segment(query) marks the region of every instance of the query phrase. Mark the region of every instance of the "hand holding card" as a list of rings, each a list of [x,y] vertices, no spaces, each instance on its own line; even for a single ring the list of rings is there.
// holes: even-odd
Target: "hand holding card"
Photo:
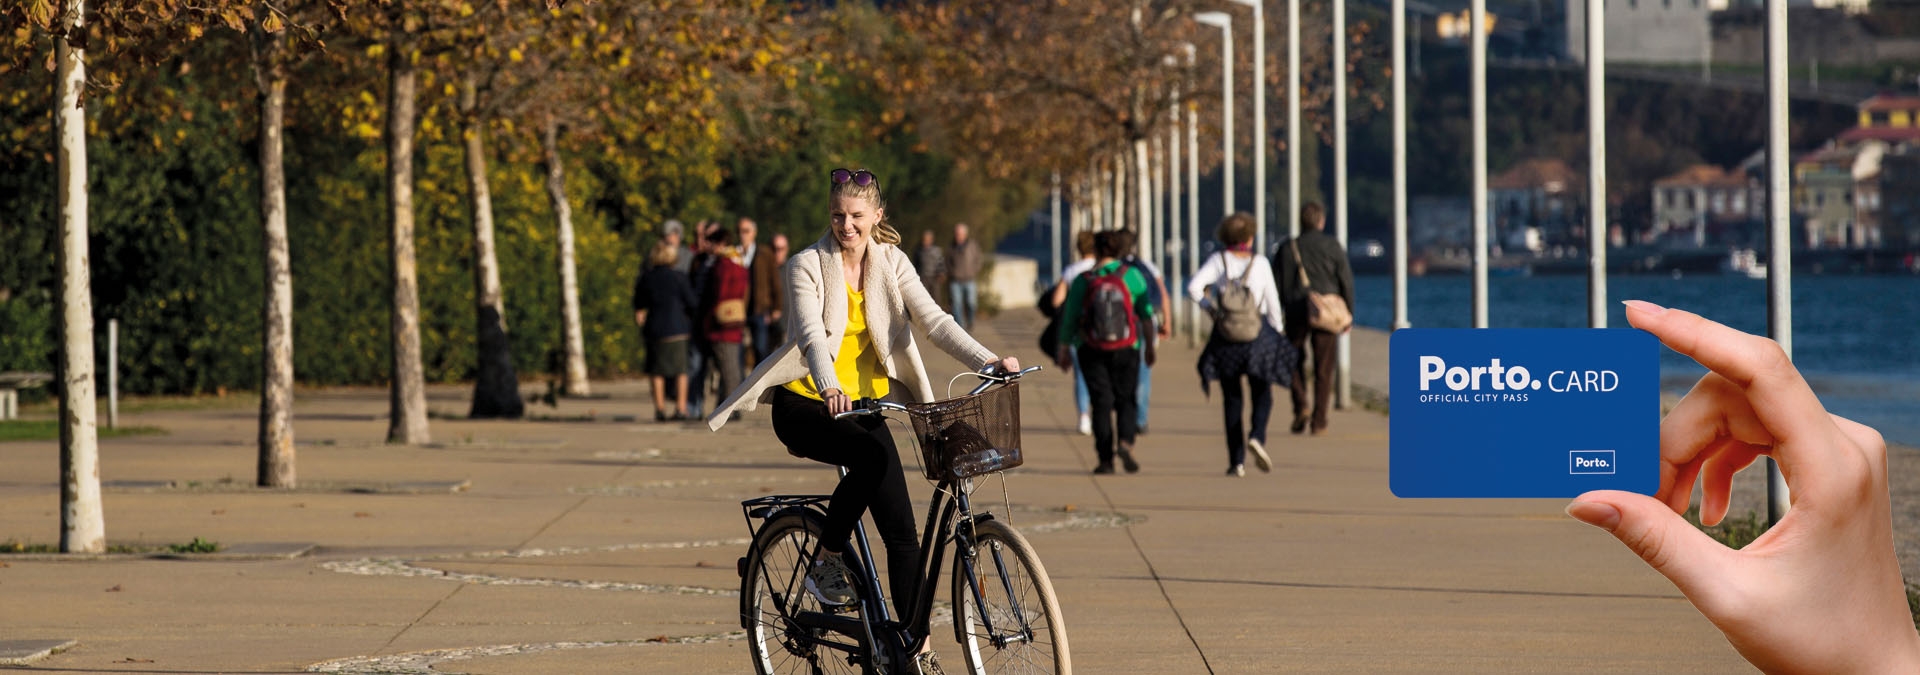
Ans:
[[[1662,422],[1660,432],[1660,490],[1654,497],[1608,490],[1583,494],[1567,507],[1570,516],[1609,531],[1675,584],[1751,663],[1768,672],[1920,672],[1920,644],[1904,597],[1901,574],[1892,545],[1885,443],[1874,430],[1828,413],[1776,342],[1746,334],[1689,313],[1629,300],[1627,319],[1676,351],[1691,356],[1711,370]],[[1688,507],[1695,478],[1704,479],[1703,522],[1718,523],[1727,512],[1732,475],[1765,454],[1778,461],[1791,490],[1793,509],[1765,534],[1738,552],[1717,543],[1677,515]]]

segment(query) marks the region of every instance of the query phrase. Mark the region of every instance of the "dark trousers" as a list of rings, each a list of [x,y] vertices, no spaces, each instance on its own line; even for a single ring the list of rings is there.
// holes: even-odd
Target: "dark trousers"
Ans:
[[[1286,335],[1298,354],[1293,377],[1289,386],[1295,418],[1311,414],[1311,426],[1315,431],[1327,428],[1334,374],[1337,334],[1310,328],[1304,321],[1297,323],[1288,319]],[[1312,372],[1312,397],[1309,405],[1306,374]],[[1311,371],[1306,367],[1310,358],[1312,365]],[[1307,353],[1310,344],[1311,356]]]
[[[828,464],[846,467],[847,471],[832,494],[821,544],[830,551],[845,551],[854,526],[869,508],[886,550],[890,591],[899,617],[905,617],[914,603],[921,566],[919,542],[901,461],[887,424],[881,418],[870,416],[834,421],[823,403],[782,388],[775,391],[771,415],[773,429],[790,454]]]
[[[687,398],[689,415],[696,419],[704,418],[704,405],[706,386],[709,374],[709,360],[710,344],[697,336],[688,344],[688,385]]]
[[[1090,396],[1092,426],[1099,462],[1103,465],[1111,465],[1115,456],[1115,426],[1118,426],[1118,442],[1130,449],[1137,435],[1137,384],[1140,368],[1140,352],[1138,348],[1110,351],[1081,346],[1077,352],[1080,368]]]
[[[1250,438],[1264,443],[1273,402],[1270,382],[1248,376],[1247,381],[1252,394],[1251,431],[1243,434],[1241,411],[1244,398],[1240,377],[1224,378],[1218,381],[1221,391],[1230,466],[1240,466],[1245,464],[1246,439]]]
[[[756,365],[760,362],[765,360],[771,352],[774,345],[770,338],[769,323],[767,315],[751,315],[747,317],[746,328],[752,343],[752,350],[753,360]]]

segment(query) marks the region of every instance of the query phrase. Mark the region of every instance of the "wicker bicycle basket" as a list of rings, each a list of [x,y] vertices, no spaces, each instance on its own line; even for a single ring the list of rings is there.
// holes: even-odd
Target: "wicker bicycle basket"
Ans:
[[[1018,383],[1010,383],[979,394],[929,403],[908,405],[926,477],[936,481],[964,478],[1016,467],[1022,464]]]

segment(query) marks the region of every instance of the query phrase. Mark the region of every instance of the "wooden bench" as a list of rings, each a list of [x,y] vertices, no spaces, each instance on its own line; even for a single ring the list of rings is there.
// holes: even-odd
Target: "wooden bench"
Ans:
[[[0,420],[10,420],[18,418],[18,390],[38,387],[49,383],[54,377],[48,373],[24,372],[0,372]]]

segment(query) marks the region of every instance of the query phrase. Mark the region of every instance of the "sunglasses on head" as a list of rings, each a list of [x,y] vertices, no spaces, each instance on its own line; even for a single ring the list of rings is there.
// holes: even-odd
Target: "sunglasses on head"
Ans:
[[[858,186],[866,187],[877,183],[877,176],[864,169],[851,171],[844,168],[838,168],[830,171],[830,178],[833,184],[838,185],[851,182]]]

